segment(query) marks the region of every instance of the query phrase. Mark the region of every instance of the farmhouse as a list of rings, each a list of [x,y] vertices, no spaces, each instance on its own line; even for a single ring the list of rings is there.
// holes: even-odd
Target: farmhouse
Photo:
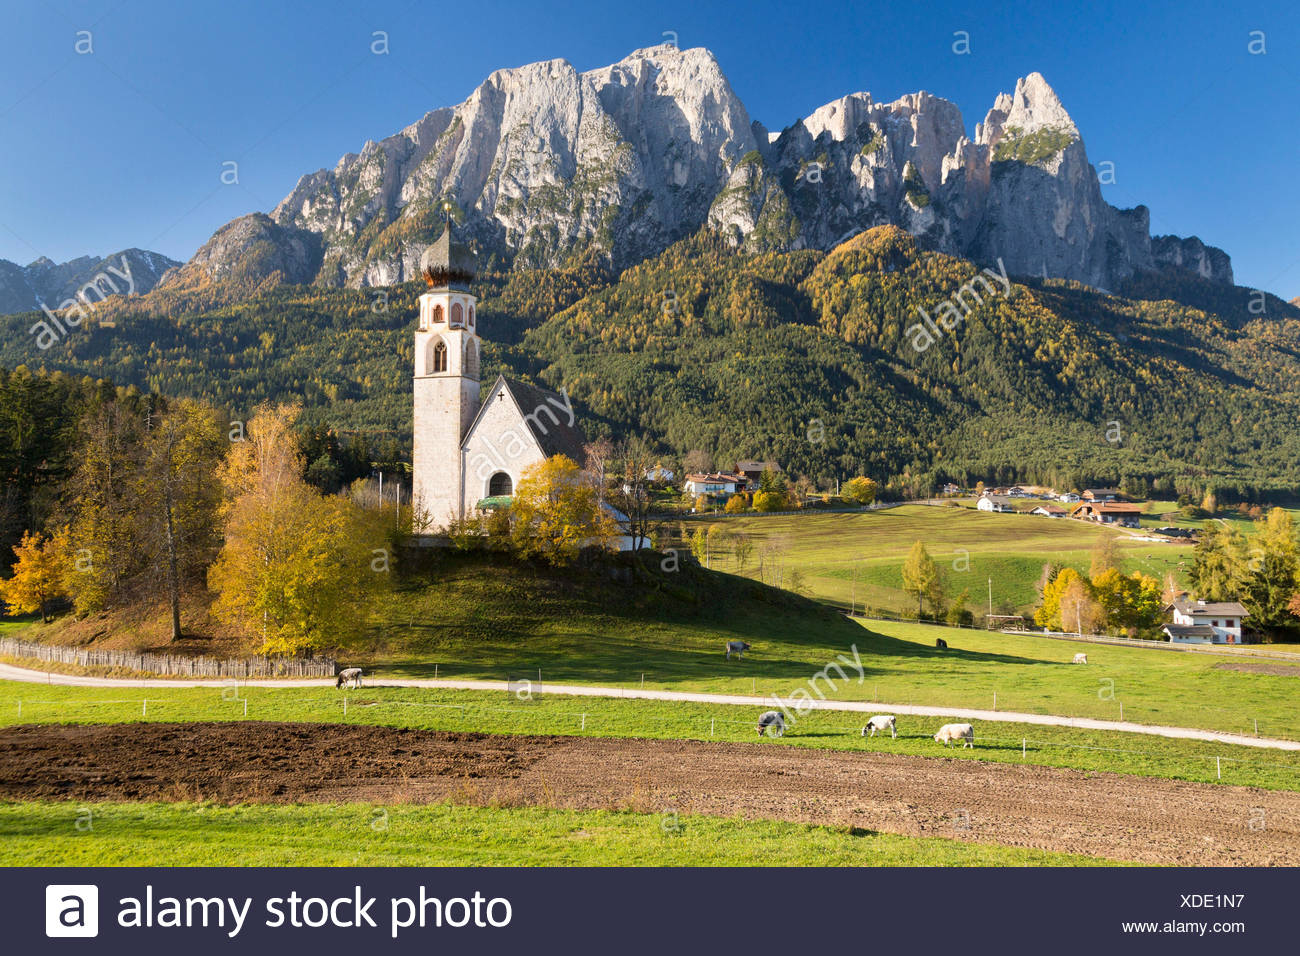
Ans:
[[[1120,493],[1118,489],[1112,488],[1098,488],[1094,489],[1086,489],[1083,493],[1082,497],[1084,501],[1099,502],[1107,502],[1114,501],[1119,497]]]
[[[982,511],[991,512],[1012,512],[1015,510],[1012,502],[1008,496],[996,494],[985,494],[977,501],[977,509]]]
[[[744,489],[748,483],[745,475],[722,473],[695,473],[686,475],[684,491],[692,495],[717,494],[732,494]]]
[[[499,376],[481,400],[480,343],[476,327],[476,297],[469,289],[475,274],[475,259],[467,247],[453,240],[449,224],[439,239],[423,253],[420,269],[429,289],[419,297],[419,312],[414,351],[413,497],[416,529],[427,534],[480,511],[508,505],[524,469],[559,453],[581,464],[584,460],[585,439],[575,423],[575,413],[566,395]]]
[[[747,487],[751,489],[757,488],[764,470],[778,475],[782,470],[780,465],[774,461],[737,461],[734,467],[734,473],[745,478],[747,483]]]
[[[1238,644],[1242,642],[1242,622],[1248,616],[1244,606],[1236,602],[1209,602],[1191,599],[1187,594],[1181,594],[1166,609],[1172,616],[1172,623],[1165,626],[1164,631],[1171,643],[1211,643]]]
[[[1069,492],[1059,495],[1058,500],[1063,503],[1078,503],[1081,499],[1080,495],[1074,492]]]
[[[1048,504],[1040,505],[1031,510],[1031,514],[1051,517],[1056,518],[1065,517],[1067,513],[1066,509],[1054,504]]]
[[[1111,524],[1136,528],[1140,526],[1141,505],[1115,502],[1103,503],[1084,502],[1074,509],[1072,516],[1105,524]]]

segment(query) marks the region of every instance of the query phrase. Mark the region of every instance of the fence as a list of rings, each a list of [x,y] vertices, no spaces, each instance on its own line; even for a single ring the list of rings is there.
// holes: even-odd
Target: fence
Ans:
[[[27,642],[9,638],[0,638],[0,654],[80,666],[124,669],[166,676],[249,678],[280,677],[334,677],[337,663],[329,658],[272,658],[262,656],[244,659],[228,659],[56,646]]]

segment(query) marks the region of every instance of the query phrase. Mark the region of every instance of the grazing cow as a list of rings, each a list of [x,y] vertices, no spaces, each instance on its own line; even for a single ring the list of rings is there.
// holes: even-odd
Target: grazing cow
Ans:
[[[1088,664],[1087,655],[1084,653],[1076,653],[1073,658],[1072,663],[1075,664]]]
[[[948,645],[946,641],[941,638],[937,638],[935,644],[936,648],[945,650],[948,649]]]
[[[951,741],[963,740],[963,747],[973,747],[974,734],[973,725],[966,723],[960,724],[949,724],[942,726],[934,736],[935,742],[942,742],[947,748]]]
[[[362,669],[358,667],[343,669],[337,676],[336,688],[345,688],[350,685],[354,688],[360,688],[362,685]]]
[[[882,732],[887,729],[891,732],[891,738],[897,738],[896,725],[896,718],[891,715],[879,715],[871,717],[866,725],[862,728],[861,735],[874,737],[878,730]]]
[[[785,731],[785,717],[780,711],[771,710],[761,714],[758,720],[757,729],[758,736],[763,736],[767,729],[770,736],[781,737]]]
[[[728,641],[725,646],[726,652],[726,659],[730,660],[733,653],[743,660],[743,653],[752,647],[749,643],[742,641]]]

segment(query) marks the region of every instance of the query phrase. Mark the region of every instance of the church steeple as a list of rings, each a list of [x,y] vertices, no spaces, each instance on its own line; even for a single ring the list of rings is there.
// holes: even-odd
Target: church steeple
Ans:
[[[460,444],[479,407],[481,349],[476,327],[476,296],[469,290],[476,273],[475,257],[467,245],[456,240],[449,221],[440,237],[422,255],[419,269],[429,288],[419,299],[419,320],[415,334],[413,488],[419,530],[433,531],[464,515],[463,468]]]

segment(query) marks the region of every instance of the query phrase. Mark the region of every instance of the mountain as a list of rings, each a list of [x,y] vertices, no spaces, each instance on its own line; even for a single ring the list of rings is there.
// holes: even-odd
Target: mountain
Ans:
[[[107,294],[115,289],[123,293],[143,294],[153,289],[168,270],[180,266],[178,262],[158,253],[132,248],[101,258],[84,256],[62,263],[55,263],[46,257],[39,258],[25,267],[6,260],[0,260],[0,314],[40,309],[42,302],[54,310],[86,288],[85,296],[96,302],[103,298],[90,285]]]
[[[706,225],[735,246],[754,251],[825,250],[873,226],[897,224],[932,249],[990,264],[1000,259],[1011,274],[1063,278],[1110,290],[1141,270],[1172,268],[1231,286],[1233,274],[1228,256],[1194,238],[1150,237],[1147,208],[1119,210],[1106,203],[1080,133],[1045,78],[1034,72],[998,98],[970,139],[959,108],[924,91],[882,104],[859,92],[824,105],[778,134],[753,121],[710,52],[664,45],[635,52],[612,66],[580,73],[562,59],[494,72],[459,106],[436,109],[402,132],[342,157],[334,167],[306,175],[269,215],[249,216],[226,225],[172,281],[237,274],[254,283],[269,278],[331,286],[387,285],[414,278],[418,261],[450,210],[485,258],[515,268],[555,267],[592,250],[619,270],[656,254]]]
[[[1136,274],[1113,296],[1070,281],[1027,277],[1011,282],[966,260],[928,249],[899,227],[881,225],[832,249],[741,254],[719,233],[702,230],[617,275],[590,258],[557,269],[495,268],[475,281],[485,380],[499,372],[568,392],[588,436],[642,434],[669,458],[703,448],[720,463],[750,458],[779,460],[788,472],[826,480],[865,472],[899,495],[928,494],[945,480],[1089,486],[1124,483],[1131,491],[1199,499],[1212,486],[1223,500],[1277,500],[1300,489],[1300,307],[1168,268]],[[422,280],[374,290],[264,282],[249,293],[229,298],[219,282],[188,289],[163,286],[144,296],[106,302],[89,321],[39,352],[26,332],[41,314],[0,317],[0,368],[23,365],[212,401],[243,421],[260,400],[303,402],[305,426],[333,431],[361,444],[358,456],[389,469],[410,458],[413,325]],[[961,294],[965,313],[951,323],[942,309]],[[921,336],[922,312],[944,324]]]

